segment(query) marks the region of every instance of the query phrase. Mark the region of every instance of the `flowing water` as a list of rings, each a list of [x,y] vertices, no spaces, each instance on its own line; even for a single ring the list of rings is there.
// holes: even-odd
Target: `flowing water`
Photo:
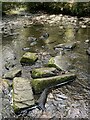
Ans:
[[[9,68],[7,63],[10,62],[10,64],[14,64],[15,66],[19,66],[23,69],[23,73],[22,76],[30,78],[30,71],[31,69],[36,67],[40,67],[47,63],[50,57],[52,56],[56,56],[57,52],[53,49],[54,46],[60,43],[64,43],[69,41],[73,42],[77,42],[77,44],[76,48],[70,51],[65,51],[67,57],[70,58],[76,72],[77,76],[77,78],[75,82],[70,85],[64,86],[60,88],[53,90],[49,93],[46,105],[46,112],[42,113],[40,110],[36,109],[31,111],[28,115],[28,116],[33,117],[37,117],[50,118],[65,118],[63,117],[70,118],[88,118],[88,101],[89,90],[85,88],[88,86],[89,78],[89,67],[88,56],[86,53],[86,51],[88,47],[88,43],[84,42],[88,39],[90,39],[90,27],[88,26],[82,29],[79,25],[79,20],[73,17],[71,19],[76,20],[75,25],[73,22],[69,21],[63,16],[58,22],[54,23],[50,23],[48,24],[44,22],[43,24],[39,22],[35,21],[36,23],[30,24],[31,20],[34,16],[32,18],[28,17],[21,16],[17,16],[15,17],[4,17],[3,20],[3,24],[7,27],[9,26],[9,28],[7,28],[6,29],[6,31],[14,33],[15,34],[11,35],[3,34],[2,39],[2,57],[3,55],[2,64],[2,74],[3,74],[8,71],[6,68],[10,69],[12,68]],[[41,55],[40,58],[35,65],[29,66],[24,66],[22,67],[19,62],[21,57],[26,51],[21,50],[25,47],[26,48],[30,48],[29,52],[30,51],[39,53]],[[39,39],[40,36],[45,32],[49,33],[49,35],[48,39],[44,40]],[[28,41],[28,37],[34,37],[38,39],[36,41],[31,43],[32,42]],[[11,23],[12,24],[12,28],[10,31],[10,27]],[[45,56],[41,56],[44,52]],[[70,18],[70,17],[71,16],[67,17]]]

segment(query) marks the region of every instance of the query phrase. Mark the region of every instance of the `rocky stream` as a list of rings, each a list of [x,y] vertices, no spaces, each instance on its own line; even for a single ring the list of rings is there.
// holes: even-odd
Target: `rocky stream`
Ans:
[[[89,119],[89,103],[90,99],[89,96],[90,90],[89,86],[90,76],[89,69],[90,65],[89,61],[90,53],[90,49],[89,45],[90,41],[90,18],[86,18],[80,17],[82,18],[73,17],[60,14],[58,15],[50,15],[41,13],[39,14],[32,14],[28,14],[12,15],[11,16],[7,15],[2,18],[2,22],[0,22],[1,29],[0,34],[2,34],[2,62],[2,74],[0,82],[0,91],[2,94],[2,109],[2,118],[12,118],[23,119],[27,117],[31,119],[40,118],[52,119],[61,118],[77,118]],[[28,106],[32,108],[35,103],[39,98],[40,94],[46,87],[52,85],[52,78],[55,85],[54,80],[57,80],[57,85],[59,78],[63,80],[64,77],[69,78],[67,77],[76,76],[75,80],[68,84],[59,87],[59,86],[49,90],[45,104],[45,110],[40,109],[34,107],[34,109],[30,110],[25,114],[17,114],[15,110],[22,108],[24,108]],[[30,80],[33,82],[31,86],[29,86]],[[31,88],[33,84],[34,91],[32,88]],[[38,94],[33,94],[35,93],[41,92]],[[39,90],[38,85],[41,87]],[[48,80],[49,83],[45,82]],[[39,85],[35,84],[38,82]],[[25,102],[23,105],[23,101]]]

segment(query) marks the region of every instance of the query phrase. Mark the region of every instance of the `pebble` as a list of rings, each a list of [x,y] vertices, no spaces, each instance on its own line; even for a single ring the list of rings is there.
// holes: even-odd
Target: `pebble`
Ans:
[[[81,28],[86,28],[88,26],[84,25],[81,25]]]
[[[87,40],[84,41],[87,43],[89,43],[90,41],[88,38]]]

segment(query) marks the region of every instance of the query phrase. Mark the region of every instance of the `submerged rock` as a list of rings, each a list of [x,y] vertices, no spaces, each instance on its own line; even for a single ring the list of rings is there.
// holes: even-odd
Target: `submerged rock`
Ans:
[[[49,36],[50,35],[46,32],[47,33],[43,33],[43,35],[38,38],[41,40],[46,40]]]
[[[35,62],[38,58],[37,53],[26,52],[22,57],[20,61],[22,63],[34,64]]]
[[[45,88],[49,87],[54,86],[63,82],[75,79],[76,77],[76,75],[74,74],[68,73],[70,74],[59,75],[61,76],[56,76],[52,77],[44,78],[33,79],[32,82],[32,86],[34,90],[35,94],[42,92]]]
[[[26,40],[30,42],[34,42],[38,39],[37,38],[33,37],[28,37],[28,40]]]
[[[87,54],[90,55],[90,46],[86,51]]]
[[[76,47],[76,42],[66,42],[68,43],[59,44],[54,47],[55,48],[59,48],[68,49],[72,49]]]
[[[31,41],[30,46],[33,46],[37,44],[37,42],[35,41],[33,42],[32,43]]]
[[[12,78],[17,77],[21,76],[21,71],[23,71],[19,68],[15,68],[11,70],[4,75],[3,78],[8,79],[14,79]]]
[[[67,71],[69,71],[72,67],[72,66],[69,59],[65,56],[59,55],[61,56],[51,57],[48,63],[49,68],[50,67],[54,67],[60,70]]]
[[[30,82],[30,80],[25,78],[17,77],[15,77],[13,81],[13,107],[15,112],[17,112],[19,110],[24,108],[33,106],[35,104],[33,95],[32,88]]]
[[[31,73],[31,76],[34,78],[39,78],[46,77],[55,76],[56,74],[56,70],[57,72],[56,68],[50,67],[52,68],[46,67],[45,68],[41,68],[33,69]]]
[[[25,47],[21,49],[24,51],[30,51],[30,48]]]

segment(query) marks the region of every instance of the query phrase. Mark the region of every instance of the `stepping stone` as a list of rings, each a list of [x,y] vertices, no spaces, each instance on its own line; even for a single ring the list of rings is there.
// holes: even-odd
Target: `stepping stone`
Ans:
[[[41,68],[33,69],[31,73],[32,78],[39,78],[46,77],[55,76],[56,74],[56,70],[57,72],[56,68],[52,67],[51,68],[49,67],[45,67]]]
[[[19,77],[15,77],[13,81],[13,107],[16,113],[18,110],[19,110],[24,108],[33,106],[35,103],[33,94],[32,89],[30,82],[30,80],[28,79],[23,78]]]
[[[35,62],[36,60],[37,62],[38,57],[37,53],[26,52],[22,57],[20,61],[22,63],[30,64],[34,64]]]

